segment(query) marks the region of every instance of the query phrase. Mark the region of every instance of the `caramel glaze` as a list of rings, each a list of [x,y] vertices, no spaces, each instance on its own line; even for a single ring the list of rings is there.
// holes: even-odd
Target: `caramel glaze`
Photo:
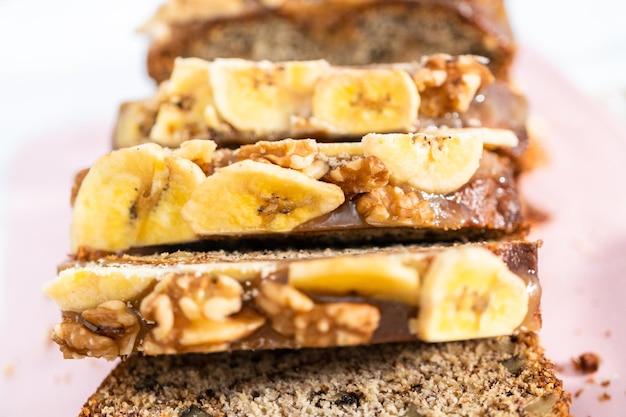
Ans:
[[[485,151],[479,168],[470,181],[458,190],[449,194],[433,194],[408,188],[404,191],[415,191],[420,199],[428,202],[435,215],[433,219],[411,224],[409,226],[418,228],[452,230],[479,228],[501,230],[506,233],[514,232],[519,226],[522,219],[520,203],[515,181],[508,161],[489,151]],[[339,208],[324,216],[312,220],[297,227],[294,232],[308,232],[318,230],[353,229],[392,226],[402,226],[404,219],[390,218],[390,224],[372,226],[366,223],[360,216],[356,209],[354,200],[349,200]]]
[[[541,329],[541,311],[540,306],[541,290],[537,273],[538,260],[537,255],[541,242],[512,241],[478,243],[500,257],[507,264],[508,268],[525,282],[529,298],[528,313],[521,325],[516,329],[516,333],[535,331]],[[417,317],[418,308],[400,302],[383,300],[350,294],[345,296],[331,296],[320,294],[306,293],[315,303],[342,302],[352,302],[365,303],[375,306],[379,309],[381,319],[378,327],[368,344],[374,344],[418,340],[416,336],[409,331],[409,321]],[[307,256],[305,251],[293,251],[280,254],[272,254],[268,252],[258,253],[253,256],[243,255],[243,260],[268,261],[272,260],[280,264],[275,271],[265,276],[256,275],[240,282],[247,293],[244,297],[244,308],[249,308],[263,314],[254,304],[252,295],[262,279],[272,279],[286,284],[288,263]],[[99,260],[98,265],[148,265],[155,266],[210,262],[220,258],[220,253],[179,253],[164,254],[157,256],[142,257],[126,255],[120,258],[109,257]],[[231,342],[226,350],[251,350],[307,347],[297,345],[294,340],[275,331],[269,318],[264,325],[248,337]],[[406,248],[399,247],[371,248],[356,250],[334,251],[334,255],[353,253],[360,254],[385,252],[394,253],[418,252],[423,255],[423,261],[426,268],[443,246],[435,248],[410,246]],[[139,312],[140,300],[148,294],[144,294],[136,300],[125,300],[140,320],[141,328],[134,350],[141,350],[142,339],[153,329],[153,324],[146,322]],[[63,323],[79,323],[96,333],[103,335],[110,335],[109,329],[97,328],[87,322],[76,312],[63,312]],[[205,345],[186,346],[175,344],[170,347],[177,353],[216,351],[215,346]],[[86,265],[74,262],[65,265],[65,267]],[[317,257],[331,256],[329,253],[322,254],[317,253]],[[235,262],[237,259],[221,259],[227,262]]]

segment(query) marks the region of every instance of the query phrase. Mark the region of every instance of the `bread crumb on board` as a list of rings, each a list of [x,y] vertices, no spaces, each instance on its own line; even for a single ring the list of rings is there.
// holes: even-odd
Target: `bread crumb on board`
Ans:
[[[9,362],[4,368],[3,373],[4,377],[8,378],[15,374],[15,365],[13,362]]]
[[[585,352],[576,358],[572,358],[572,362],[576,370],[584,374],[589,374],[594,373],[598,371],[601,360],[600,356],[598,354],[591,352]]]
[[[605,392],[598,397],[598,401],[603,402],[605,402],[611,400],[611,396],[607,393]]]

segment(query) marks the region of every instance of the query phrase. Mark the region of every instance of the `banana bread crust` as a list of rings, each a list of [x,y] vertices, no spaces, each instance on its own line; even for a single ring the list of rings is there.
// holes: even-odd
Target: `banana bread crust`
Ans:
[[[148,73],[158,83],[169,77],[176,57],[198,57],[206,59],[221,57],[238,57],[250,59],[297,60],[324,58],[337,65],[358,65],[372,63],[413,61],[426,54],[441,52],[456,54],[469,53],[488,57],[493,72],[499,78],[506,79],[516,50],[503,0],[473,0],[469,1],[447,0],[365,0],[357,2],[342,0],[322,0],[310,2],[291,0],[272,2],[258,0],[243,2],[224,2],[230,6],[223,10],[209,2],[171,2],[160,10],[144,29],[154,37],[148,56]]]

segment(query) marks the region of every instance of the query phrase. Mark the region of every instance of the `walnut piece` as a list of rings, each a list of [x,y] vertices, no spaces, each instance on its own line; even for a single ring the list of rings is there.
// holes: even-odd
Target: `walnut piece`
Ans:
[[[350,303],[344,302],[320,304],[316,304],[307,296],[293,287],[267,280],[261,283],[255,302],[272,320],[272,326],[278,332],[286,336],[293,336],[298,346],[315,347],[341,346],[363,344],[369,342],[380,321],[380,312],[376,307],[363,303]]]
[[[119,350],[114,341],[108,337],[99,335],[79,323],[62,323],[55,325],[51,335],[51,339],[60,346],[60,349],[63,353],[64,358],[69,359],[76,359],[86,357],[100,357],[112,360],[118,356]]]
[[[295,288],[269,280],[265,280],[261,284],[255,297],[255,302],[259,308],[269,316],[272,320],[272,327],[278,332],[282,334],[291,336],[295,333],[295,329],[293,321],[296,314],[309,312],[315,307],[314,302],[304,294]]]
[[[132,351],[138,334],[140,329],[139,319],[128,307],[123,301],[115,300],[111,300],[102,303],[94,308],[83,311],[81,315],[83,319],[86,323],[95,327],[98,334],[110,337],[115,342],[119,349],[119,355],[129,355]]]
[[[287,285],[281,284],[271,280],[265,280],[260,284],[258,293],[254,301],[267,313],[272,316],[280,315],[287,311],[298,313],[311,311],[314,307],[314,302],[307,296],[300,291]]]
[[[226,348],[228,343],[247,336],[263,325],[266,319],[249,309],[242,309],[243,290],[238,281],[225,275],[197,274],[171,274],[159,282],[154,289],[141,303],[140,312],[145,319],[157,325],[146,335],[143,346],[143,352],[149,354],[170,353],[189,350],[201,351],[222,350]]]
[[[298,140],[290,139],[286,139],[278,141],[261,141],[251,145],[243,145],[236,154],[239,161],[249,159],[261,162],[269,162],[285,168],[289,168],[302,171],[310,167],[314,162],[318,153],[317,143],[311,139]]]
[[[54,327],[52,339],[59,344],[65,358],[74,358],[88,356],[112,359],[118,356],[125,356],[132,353],[140,327],[138,318],[127,306],[124,302],[117,300],[111,300],[102,303],[94,308],[85,310],[81,314],[82,323],[74,322],[62,323]]]
[[[425,226],[432,225],[436,217],[436,213],[427,200],[425,200],[415,191],[405,191],[399,187],[386,185],[363,195],[357,200],[356,207],[357,211],[366,223],[373,225],[392,225]]]
[[[468,55],[454,56],[443,54],[435,54],[426,58],[421,69],[412,76],[420,93],[421,101],[419,113],[427,117],[440,117],[450,112],[466,112],[480,87],[493,82],[494,78],[486,66],[476,57]]]
[[[298,314],[294,317],[295,335],[296,343],[302,346],[315,347],[342,346],[364,344],[369,342],[380,321],[380,311],[372,305],[361,303],[354,303],[340,302],[317,305],[310,312]]]
[[[325,181],[336,184],[341,187],[346,195],[352,195],[369,192],[388,184],[389,180],[389,171],[381,160],[375,156],[369,156],[367,157],[358,157],[334,168],[324,177]]]

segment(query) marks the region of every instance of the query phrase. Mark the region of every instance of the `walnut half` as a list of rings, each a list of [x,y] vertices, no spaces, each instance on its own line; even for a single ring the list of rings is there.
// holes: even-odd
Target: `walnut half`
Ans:
[[[102,303],[94,308],[85,310],[81,314],[82,323],[73,322],[57,324],[53,330],[51,337],[60,346],[65,358],[78,358],[86,356],[100,357],[112,359],[132,353],[140,327],[138,318],[127,306],[124,302],[117,300],[111,300]]]
[[[298,140],[290,139],[284,139],[279,141],[260,141],[254,144],[242,146],[236,153],[238,161],[248,159],[260,162],[268,162],[286,168],[297,170],[313,178],[318,179],[322,178],[329,170],[329,166],[327,162],[321,158],[316,141],[312,139],[302,139]]]
[[[440,117],[450,112],[466,112],[480,87],[493,82],[494,78],[487,66],[476,57],[469,55],[452,56],[444,54],[434,54],[426,58],[421,69],[414,74],[413,78],[420,92],[421,102],[419,112],[426,117]]]
[[[237,153],[237,158],[239,161],[247,159],[263,162],[269,162],[285,168],[289,168],[297,170],[301,170],[306,168],[312,164],[318,152],[317,143],[311,139],[298,140],[290,139],[285,139],[276,142],[268,141],[261,141],[251,145],[245,145],[240,148]]]
[[[225,350],[229,343],[249,335],[264,324],[265,319],[250,309],[242,308],[243,289],[237,280],[224,275],[201,274],[203,275],[190,274],[171,274],[158,283],[153,291],[141,302],[140,311],[143,317],[157,325],[146,335],[142,348],[145,354],[173,353],[183,351],[202,351]]]
[[[389,180],[389,172],[384,163],[377,156],[370,156],[366,157],[360,157],[347,162],[332,169],[324,178],[325,181],[336,184],[343,190],[346,195],[352,195],[369,192],[388,184]]]
[[[357,200],[356,207],[357,211],[366,223],[374,225],[385,225],[390,224],[394,225],[421,226],[431,225],[435,219],[436,213],[427,200],[420,197],[416,191],[405,191],[401,188],[396,186],[386,185],[363,195]]]

